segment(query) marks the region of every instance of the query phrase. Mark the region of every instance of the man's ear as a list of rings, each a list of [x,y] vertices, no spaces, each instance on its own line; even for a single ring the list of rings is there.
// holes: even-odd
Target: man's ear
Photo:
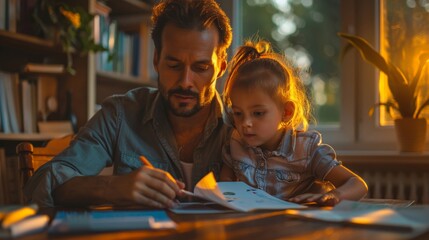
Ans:
[[[156,72],[159,73],[158,69],[159,57],[157,49],[155,49],[153,59],[153,65]]]
[[[223,77],[222,76],[225,72],[227,67],[227,63],[226,59],[223,59],[221,63],[220,64],[220,70],[217,76],[217,78]]]

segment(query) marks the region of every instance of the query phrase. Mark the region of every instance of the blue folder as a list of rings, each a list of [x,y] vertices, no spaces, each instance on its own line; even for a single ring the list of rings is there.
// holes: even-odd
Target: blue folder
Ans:
[[[61,211],[57,213],[49,228],[49,234],[67,234],[91,232],[125,231],[133,230],[156,229],[162,229],[175,228],[176,226],[175,222],[171,220],[164,210],[114,210],[110,211],[97,211],[79,212]]]

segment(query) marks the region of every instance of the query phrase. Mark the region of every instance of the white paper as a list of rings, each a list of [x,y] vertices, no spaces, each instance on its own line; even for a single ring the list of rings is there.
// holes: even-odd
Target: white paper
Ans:
[[[354,201],[343,200],[340,203],[330,210],[287,210],[286,213],[288,214],[300,216],[313,219],[334,222],[343,222],[361,225],[366,225],[381,226],[402,228],[417,231],[423,231],[429,228],[429,222],[427,218],[429,217],[417,219],[414,217],[417,210],[413,210],[413,207],[405,208],[393,208],[378,204],[365,203]],[[424,214],[420,208],[420,216],[429,216],[429,208],[424,208],[425,213]]]
[[[271,210],[294,209],[299,209],[306,208],[306,206],[281,200],[270,195],[264,191],[251,187],[242,182],[216,182],[213,173],[209,173],[196,184],[193,195],[235,210],[245,212],[257,210]]]

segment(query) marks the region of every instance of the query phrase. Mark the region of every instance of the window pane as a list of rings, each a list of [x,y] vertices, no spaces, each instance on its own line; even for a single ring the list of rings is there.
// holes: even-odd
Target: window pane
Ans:
[[[340,40],[337,34],[340,28],[340,0],[325,0],[321,1],[307,0],[243,0],[241,5],[242,17],[242,39],[249,39],[256,35],[271,42],[275,51],[285,54],[297,67],[308,70],[303,79],[312,99],[314,110],[314,114],[319,124],[339,124],[340,98],[339,62]]]
[[[385,0],[381,2],[381,11],[380,46],[382,54],[388,58],[395,65],[402,70],[405,77],[409,80],[413,79],[414,75],[416,74],[419,62],[419,56],[423,51],[429,52],[429,1],[401,0]],[[419,88],[417,102],[417,106],[420,106],[423,102],[429,98],[429,68],[427,65],[424,69],[417,88]],[[386,102],[391,101],[391,95],[388,89],[386,75],[380,74],[380,102]],[[384,108],[379,110],[380,118],[380,125],[392,125],[392,119],[386,112]],[[421,117],[425,116],[429,118],[429,107],[427,107],[425,112]],[[399,116],[393,112],[393,117]]]

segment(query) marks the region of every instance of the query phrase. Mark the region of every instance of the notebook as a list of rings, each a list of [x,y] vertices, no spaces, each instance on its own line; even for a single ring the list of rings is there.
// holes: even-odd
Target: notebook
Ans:
[[[176,226],[175,222],[171,220],[164,210],[113,210],[111,211],[100,211],[78,212],[73,212],[61,211],[57,213],[49,229],[49,234],[63,234],[74,233],[97,232],[122,231],[152,229],[166,229],[175,228]]]
[[[225,208],[212,208],[215,206],[211,206],[204,203],[199,205],[195,202],[190,205],[181,203],[176,207],[169,210],[175,213],[186,214],[212,213],[225,212],[228,208],[236,211],[247,212],[259,210],[273,210],[296,209],[306,208],[306,206],[282,200],[271,195],[262,190],[252,187],[242,182],[216,182],[215,178],[212,172],[210,172],[197,183],[194,189],[194,192],[182,191],[188,196],[201,198],[224,207]]]

